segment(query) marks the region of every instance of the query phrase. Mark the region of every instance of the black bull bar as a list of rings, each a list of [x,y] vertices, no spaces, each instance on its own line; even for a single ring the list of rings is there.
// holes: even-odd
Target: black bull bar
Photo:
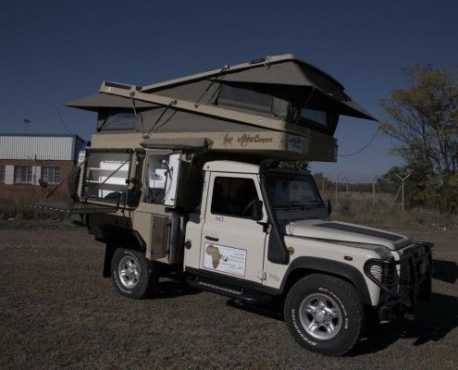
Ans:
[[[366,262],[364,267],[364,271],[367,277],[381,289],[381,301],[385,304],[396,304],[400,303],[402,307],[410,311],[414,309],[418,300],[429,300],[431,296],[432,264],[432,254],[431,249],[434,244],[427,242],[416,242],[413,246],[409,246],[401,256],[399,260],[389,259],[371,259]]]

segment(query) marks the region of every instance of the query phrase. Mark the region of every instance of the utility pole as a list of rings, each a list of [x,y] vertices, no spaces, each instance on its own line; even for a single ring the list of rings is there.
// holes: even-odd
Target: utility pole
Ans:
[[[339,172],[336,176],[335,185],[335,201],[337,207],[338,201],[338,190],[339,178],[341,174]]]
[[[338,177],[337,175],[335,182],[335,203],[337,207],[338,199]]]
[[[396,176],[400,179],[401,183],[401,207],[402,211],[405,211],[405,182],[411,175],[411,173],[409,173],[403,177],[400,176],[396,174]]]

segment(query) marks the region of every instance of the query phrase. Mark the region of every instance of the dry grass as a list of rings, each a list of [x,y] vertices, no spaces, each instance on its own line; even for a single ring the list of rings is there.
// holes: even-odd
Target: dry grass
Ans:
[[[441,213],[435,210],[422,209],[418,208],[403,211],[398,203],[395,203],[392,194],[377,194],[375,201],[369,193],[362,193],[350,192],[348,193],[340,193],[336,204],[335,199],[335,195],[329,193],[324,195],[324,199],[330,199],[333,205],[333,211],[332,218],[338,220],[369,225],[374,225],[390,227],[421,227],[439,229],[443,230],[458,227],[458,216]]]
[[[48,219],[59,220],[63,220],[63,215],[41,209],[38,209],[34,206],[43,199],[32,199],[18,199],[16,200],[0,199],[0,220],[41,220]]]

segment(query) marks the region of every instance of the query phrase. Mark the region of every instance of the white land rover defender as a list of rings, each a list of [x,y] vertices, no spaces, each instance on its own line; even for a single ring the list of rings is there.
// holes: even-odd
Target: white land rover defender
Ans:
[[[158,279],[164,275],[172,275],[193,286],[248,302],[264,301],[266,297],[279,304],[292,334],[300,344],[309,349],[331,355],[344,354],[354,347],[368,318],[377,312],[379,320],[387,320],[414,309],[419,299],[428,299],[431,293],[431,243],[412,241],[405,236],[372,228],[329,220],[330,206],[323,202],[312,176],[307,171],[295,170],[283,164],[293,161],[336,161],[337,144],[333,136],[340,115],[374,119],[346,94],[342,85],[326,73],[287,54],[260,59],[230,67],[142,87],[106,82],[102,84],[98,95],[71,102],[70,106],[97,112],[97,128],[90,147],[80,159],[71,192],[75,202],[70,211],[85,215],[89,231],[106,244],[104,275],[112,277],[114,287],[121,294],[135,299],[158,293]]]

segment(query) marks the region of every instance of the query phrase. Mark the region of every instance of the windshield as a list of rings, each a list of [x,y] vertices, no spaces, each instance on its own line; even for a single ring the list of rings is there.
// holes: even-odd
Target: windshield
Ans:
[[[303,174],[279,173],[271,173],[266,176],[266,187],[270,202],[272,208],[277,209],[295,209],[293,208],[307,209],[319,207],[323,207],[324,205],[314,181],[311,175]]]

